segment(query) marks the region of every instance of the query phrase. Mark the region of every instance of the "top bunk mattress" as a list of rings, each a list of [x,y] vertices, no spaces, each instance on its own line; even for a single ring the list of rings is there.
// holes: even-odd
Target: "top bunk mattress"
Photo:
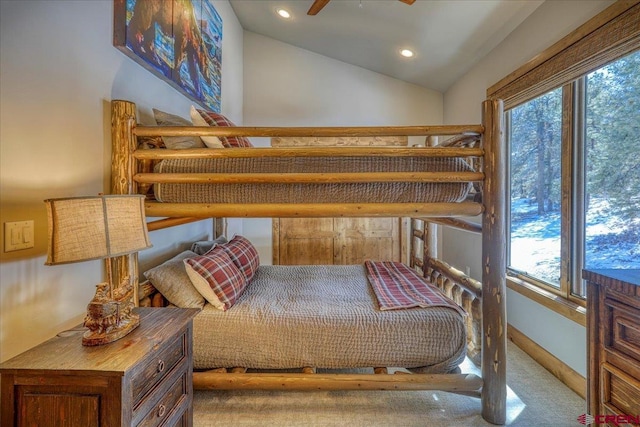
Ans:
[[[173,183],[153,184],[156,201],[172,203],[382,203],[420,203],[459,202],[465,199],[473,185],[468,182],[368,182],[364,183],[279,183],[227,184]],[[155,166],[154,173],[307,173],[408,172],[470,172],[474,170],[461,158],[394,157],[251,157],[245,158],[180,159],[163,160]]]
[[[320,368],[403,367],[429,373],[449,372],[457,367],[465,357],[466,345],[464,317],[454,309],[446,307],[417,308],[381,311],[362,265],[308,266],[275,266],[265,265],[259,267],[251,283],[232,308],[223,313],[209,304],[194,318],[194,368],[201,369],[240,367],[263,369],[286,369],[310,366]]]

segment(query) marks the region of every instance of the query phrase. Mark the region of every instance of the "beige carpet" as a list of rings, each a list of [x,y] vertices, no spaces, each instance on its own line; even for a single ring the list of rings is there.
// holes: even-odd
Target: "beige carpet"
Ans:
[[[315,392],[245,391],[196,391],[194,398],[194,427],[219,426],[348,426],[352,427],[369,426],[487,426],[492,425],[482,419],[480,399],[442,392],[422,391],[337,391]],[[585,401],[565,386],[513,344],[508,343],[508,379],[507,425],[530,427],[561,427],[580,426],[576,418],[587,410]],[[463,372],[480,373],[472,363],[468,362],[463,365]]]

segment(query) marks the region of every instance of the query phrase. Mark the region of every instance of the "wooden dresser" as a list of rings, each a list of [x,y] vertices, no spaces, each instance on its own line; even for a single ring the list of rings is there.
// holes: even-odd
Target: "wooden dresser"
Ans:
[[[0,365],[1,406],[0,425],[5,426],[100,426],[104,427],[123,426],[192,426],[192,381],[192,319],[199,310],[172,308],[137,308],[141,322],[138,328],[123,338],[107,345],[88,347],[81,346],[83,328],[67,331],[7,361]]]
[[[619,423],[624,418],[630,416],[636,419],[640,414],[640,270],[585,270],[582,275],[588,283],[587,293],[588,373],[588,383],[587,398],[588,412],[599,421],[606,423],[615,416],[623,416],[617,419]]]

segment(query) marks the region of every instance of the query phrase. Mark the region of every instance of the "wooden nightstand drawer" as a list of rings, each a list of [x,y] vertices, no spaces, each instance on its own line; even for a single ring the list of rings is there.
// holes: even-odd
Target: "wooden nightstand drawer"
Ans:
[[[161,383],[159,385],[138,409],[141,414],[140,418],[135,412],[133,424],[139,427],[155,427],[164,423],[177,412],[180,412],[181,404],[189,399],[188,380],[189,371],[179,367]]]
[[[132,380],[132,387],[134,407],[136,407],[148,392],[154,388],[173,368],[184,360],[187,354],[187,336],[183,334],[169,344],[163,347],[158,353],[153,355],[143,362],[140,373]]]

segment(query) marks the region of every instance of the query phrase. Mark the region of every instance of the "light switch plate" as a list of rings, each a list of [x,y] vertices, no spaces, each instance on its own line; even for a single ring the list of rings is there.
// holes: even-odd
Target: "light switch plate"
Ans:
[[[4,225],[4,251],[7,252],[31,248],[34,247],[34,220],[27,220],[29,221],[7,222]]]

